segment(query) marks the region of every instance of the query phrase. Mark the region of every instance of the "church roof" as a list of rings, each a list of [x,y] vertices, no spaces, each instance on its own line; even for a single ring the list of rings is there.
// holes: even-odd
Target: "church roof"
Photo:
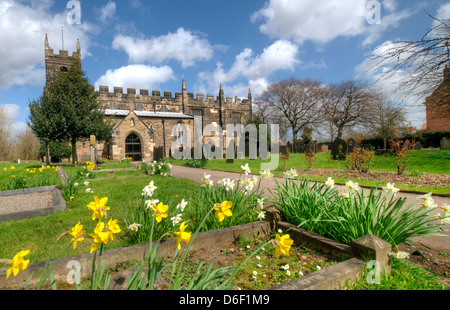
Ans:
[[[193,116],[181,113],[173,112],[163,112],[143,111],[134,111],[134,112],[137,116],[148,117],[169,118],[180,118],[184,119],[188,118],[192,119],[194,118]],[[104,112],[105,115],[109,115],[126,116],[129,114],[129,110],[119,110],[105,109]]]

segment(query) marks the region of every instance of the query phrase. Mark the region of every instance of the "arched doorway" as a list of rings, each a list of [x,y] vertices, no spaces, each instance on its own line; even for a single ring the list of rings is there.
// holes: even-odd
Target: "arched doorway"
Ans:
[[[134,161],[140,161],[142,160],[141,147],[141,143],[139,138],[136,134],[132,133],[126,138],[125,145],[125,156],[127,157],[131,157],[133,162]]]

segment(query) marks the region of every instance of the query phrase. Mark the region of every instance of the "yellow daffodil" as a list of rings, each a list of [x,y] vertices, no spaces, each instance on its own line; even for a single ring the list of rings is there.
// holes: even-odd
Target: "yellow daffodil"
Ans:
[[[106,227],[107,229],[110,233],[111,240],[113,240],[113,234],[118,234],[116,233],[122,232],[118,224],[117,226],[117,219],[113,221],[113,220],[110,219],[107,224]]]
[[[90,252],[91,253],[96,250],[99,244],[102,243],[107,244],[109,236],[110,236],[110,232],[106,231],[104,231],[105,223],[100,221],[96,226],[94,230],[94,234],[92,235],[93,241]]]
[[[29,264],[30,260],[24,260],[24,257],[30,253],[30,251],[28,250],[23,250],[25,251],[21,251],[15,255],[12,261],[10,262],[11,266],[7,271],[7,280],[12,272],[15,277],[18,274],[19,270],[25,270]]]
[[[73,241],[73,248],[76,249],[77,242],[79,241],[83,241],[85,238],[79,236],[81,236],[86,232],[83,230],[83,226],[82,224],[81,226],[79,221],[71,230],[72,231],[68,234],[71,235],[73,237],[71,241]]]
[[[15,170],[15,167],[13,166],[12,165],[11,170]]]
[[[162,218],[164,218],[168,217],[168,214],[166,212],[168,209],[168,205],[164,205],[161,201],[156,207],[153,207],[154,212],[153,215],[158,223],[161,222]]]
[[[87,206],[89,210],[94,212],[93,213],[92,220],[98,219],[101,220],[105,215],[107,210],[110,210],[110,207],[106,206],[108,200],[107,196],[100,199],[96,196],[95,195],[94,200],[94,201],[89,203]]]
[[[183,222],[180,226],[180,230],[179,232],[175,232],[177,246],[180,251],[181,247],[181,242],[184,241],[189,244],[192,232],[187,232],[183,231],[189,226]]]
[[[275,256],[278,257],[282,254],[289,256],[289,252],[291,247],[293,243],[293,242],[292,238],[291,240],[289,234],[286,234],[280,237],[279,233],[278,235],[277,233],[274,246],[275,250]]]
[[[216,203],[214,206],[215,211],[216,209],[215,216],[221,223],[225,218],[226,217],[230,217],[232,216],[232,212],[230,209],[232,206],[232,202],[230,201],[225,201],[221,203]]]

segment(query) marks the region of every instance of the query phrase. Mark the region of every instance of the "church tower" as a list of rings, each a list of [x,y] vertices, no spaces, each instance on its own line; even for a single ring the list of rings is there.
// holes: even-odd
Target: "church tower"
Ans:
[[[45,50],[45,58],[46,80],[46,86],[53,81],[57,73],[61,71],[66,72],[68,69],[73,59],[76,58],[81,61],[81,57],[80,46],[79,40],[77,40],[77,51],[73,52],[72,56],[69,55],[67,50],[59,50],[59,54],[54,54],[53,49],[49,45],[47,34],[45,36],[45,44],[44,42]]]

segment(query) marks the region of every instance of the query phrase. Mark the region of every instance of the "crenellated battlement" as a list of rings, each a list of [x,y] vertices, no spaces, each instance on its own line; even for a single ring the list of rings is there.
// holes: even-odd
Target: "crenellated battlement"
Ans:
[[[176,102],[182,99],[184,93],[186,97],[189,105],[196,105],[196,103],[200,105],[211,104],[219,104],[220,96],[206,95],[202,93],[183,92],[176,92],[152,90],[151,92],[146,89],[139,89],[139,93],[136,88],[126,88],[115,86],[111,88],[109,86],[101,85],[99,87],[99,92],[101,97],[118,98],[128,98],[126,99],[134,98],[146,101],[163,101],[163,100]],[[237,97],[222,97],[222,104],[229,105],[247,104],[252,100],[248,98],[241,98]]]

